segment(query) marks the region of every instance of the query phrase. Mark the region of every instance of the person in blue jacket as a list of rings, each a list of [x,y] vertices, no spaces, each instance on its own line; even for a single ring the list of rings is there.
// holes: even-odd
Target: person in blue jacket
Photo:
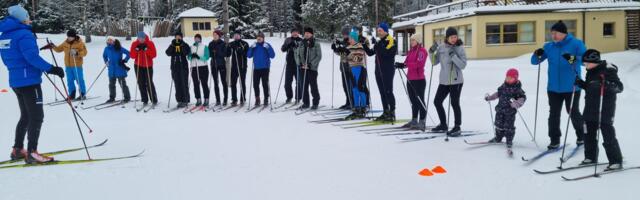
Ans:
[[[253,72],[253,86],[255,91],[255,95],[256,99],[255,104],[256,106],[260,106],[260,90],[259,86],[261,81],[264,92],[264,104],[266,107],[269,103],[270,92],[269,85],[269,75],[271,59],[275,58],[275,52],[271,45],[264,40],[264,33],[260,32],[257,37],[257,41],[251,45],[247,53],[247,58],[253,58],[254,71]]]
[[[104,49],[103,54],[103,59],[108,68],[109,84],[109,98],[105,103],[114,103],[116,95],[116,81],[120,84],[123,94],[124,99],[123,99],[122,103],[126,103],[130,101],[130,94],[129,89],[126,83],[127,72],[131,69],[125,65],[130,58],[129,52],[126,48],[122,48],[120,41],[111,37],[107,37],[107,45]]]
[[[43,95],[41,87],[42,79],[42,73],[45,72],[64,78],[64,71],[61,67],[53,66],[40,57],[35,35],[32,31],[31,22],[27,10],[19,5],[8,7],[8,15],[0,23],[0,56],[9,73],[9,85],[13,90],[17,97],[21,116],[16,127],[14,144],[10,156],[12,160],[25,159],[25,163],[44,163],[53,161],[53,157],[49,157],[38,153],[37,149],[40,132],[44,117],[43,104]],[[27,150],[24,149],[24,144],[25,135],[27,136],[28,142]]]
[[[375,56],[375,77],[378,87],[381,99],[383,110],[383,114],[374,120],[377,121],[391,122],[395,121],[395,116],[396,100],[393,91],[393,87],[395,72],[396,70],[394,66],[395,62],[395,57],[397,53],[397,45],[393,37],[389,32],[389,26],[386,22],[381,22],[376,29],[376,33],[380,40],[376,40],[374,36],[371,39],[374,48],[370,48],[365,42],[364,48],[368,56]]]
[[[531,58],[531,64],[536,65],[548,60],[548,79],[547,92],[550,109],[548,123],[548,134],[551,141],[547,149],[554,149],[559,148],[561,135],[560,120],[562,109],[562,104],[565,104],[567,111],[571,111],[570,115],[571,121],[576,132],[577,140],[576,144],[580,145],[584,144],[584,123],[579,109],[580,101],[580,89],[574,86],[576,77],[581,77],[582,56],[586,50],[584,42],[567,33],[567,26],[561,21],[559,21],[551,27],[551,36],[553,41],[546,43],[543,48],[536,49]]]

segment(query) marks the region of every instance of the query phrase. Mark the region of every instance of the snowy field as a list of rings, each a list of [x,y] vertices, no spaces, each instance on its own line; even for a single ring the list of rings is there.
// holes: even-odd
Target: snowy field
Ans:
[[[537,137],[540,149],[532,141],[518,118],[513,160],[507,157],[502,145],[474,149],[457,138],[445,143],[441,138],[401,144],[397,138],[363,133],[326,124],[320,125],[307,122],[319,118],[307,114],[296,116],[291,112],[275,113],[235,112],[185,114],[178,112],[167,114],[162,112],[168,100],[170,83],[169,58],[163,53],[172,38],[154,38],[159,56],[155,62],[155,81],[162,107],[148,113],[136,113],[130,104],[125,110],[118,107],[100,111],[84,110],[79,111],[95,131],[84,135],[90,145],[108,138],[106,146],[89,150],[94,158],[128,155],[147,150],[142,158],[96,163],[0,170],[0,199],[214,199],[237,200],[260,199],[303,199],[307,200],[346,199],[354,200],[393,199],[578,199],[634,199],[632,193],[640,177],[640,169],[577,182],[564,182],[559,175],[578,176],[593,172],[592,168],[551,175],[535,175],[531,169],[554,169],[558,164],[559,153],[550,155],[529,166],[524,166],[519,157],[532,157],[548,144],[547,129],[546,67],[543,67]],[[500,85],[508,68],[517,67],[529,100],[521,111],[529,125],[533,126],[537,69],[529,64],[529,54],[510,59],[470,61],[464,75],[466,81],[462,92],[463,129],[491,132],[489,108],[483,98],[485,93],[492,92]],[[603,58],[618,65],[625,89],[618,99],[616,127],[627,167],[640,165],[640,136],[633,131],[640,105],[640,51],[628,51],[605,54]],[[45,120],[41,134],[39,150],[44,152],[82,145],[69,108],[64,106],[45,106]],[[8,158],[19,111],[15,96],[8,86],[6,67],[0,63],[0,89],[7,88],[9,92],[0,94],[0,147],[6,151],[1,160]],[[322,44],[323,56],[319,72],[321,104],[331,107],[332,55],[328,44]],[[103,66],[101,55],[105,43],[103,37],[94,37],[94,42],[88,45],[89,53],[84,65],[87,88]],[[398,119],[410,118],[410,107],[400,79],[396,73],[395,92],[398,104]],[[274,96],[286,55],[278,51],[271,68],[271,84]],[[102,76],[88,96],[102,96],[86,104],[96,104],[105,101],[108,95],[107,78]],[[417,175],[421,169],[437,166],[442,165],[449,173],[428,177]],[[339,106],[344,100],[340,84],[339,71],[335,70],[335,105]],[[87,156],[82,151],[56,156],[56,159],[83,159]],[[52,85],[45,81],[43,87],[46,103],[54,100]],[[379,96],[373,79],[371,85],[374,109],[380,109]],[[40,38],[49,37],[56,43],[61,43],[65,36],[39,34]],[[267,38],[268,42],[278,49],[284,40],[280,38]],[[466,138],[475,141],[489,140],[493,135],[488,134]],[[583,157],[581,153],[568,162],[567,167],[579,163]],[[133,94],[135,77],[131,73],[127,80]],[[571,127],[568,143],[575,144],[575,134]],[[566,114],[562,114],[562,130],[566,124]],[[42,56],[51,61],[49,52],[41,52]],[[59,64],[63,61],[63,54],[56,54]],[[429,113],[435,119],[435,111],[431,104]],[[284,91],[280,91],[279,103],[284,100]],[[437,84],[437,66],[433,82]],[[373,70],[373,61],[370,57],[369,64]],[[131,44],[122,40],[127,48]],[[41,47],[45,40],[38,40]]]

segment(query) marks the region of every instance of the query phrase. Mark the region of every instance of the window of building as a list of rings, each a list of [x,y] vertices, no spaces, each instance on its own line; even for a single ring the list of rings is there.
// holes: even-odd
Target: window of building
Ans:
[[[604,23],[603,26],[603,36],[606,37],[610,37],[614,36],[615,31],[614,33],[615,24],[611,22],[609,23]]]
[[[211,23],[209,22],[193,22],[192,25],[194,31],[207,31],[211,30]]]
[[[535,22],[511,22],[509,23],[491,23],[486,25],[486,44],[505,44],[524,43],[528,43],[535,42]]]
[[[460,40],[462,41],[464,46],[472,46],[472,30],[471,25],[464,25],[460,26],[453,27],[456,28],[458,31],[458,35]]]
[[[562,20],[565,24],[567,27],[567,32],[572,35],[576,36],[577,30],[577,20]],[[549,32],[550,31],[552,26],[560,20],[548,20],[550,21],[545,21],[545,41],[547,41],[547,42],[552,40],[550,35]]]
[[[443,28],[439,29],[434,29],[433,32],[433,41],[440,43],[444,42],[445,34],[445,29]]]

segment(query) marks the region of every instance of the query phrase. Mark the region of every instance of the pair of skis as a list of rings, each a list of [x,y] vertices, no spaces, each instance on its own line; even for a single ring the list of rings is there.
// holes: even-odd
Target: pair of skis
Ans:
[[[499,142],[491,142],[487,141],[483,142],[470,142],[466,140],[464,140],[465,143],[472,146],[477,147],[482,147],[496,145],[502,145],[505,143]],[[514,153],[512,147],[507,147],[506,150],[506,154],[511,158],[512,158]]]
[[[149,111],[153,110],[157,107],[157,103],[155,104],[150,104],[152,105],[146,104],[148,105],[143,105],[142,107],[138,108],[136,108],[136,112],[141,112],[141,111],[145,113],[149,112]]]
[[[413,137],[403,138],[396,136],[400,141],[401,143],[414,142],[427,140],[445,137],[447,137],[446,133],[444,132],[421,132],[419,133],[436,134],[438,135],[432,135],[417,137]],[[485,132],[473,131],[461,131],[461,134],[457,136],[449,136],[449,138],[459,138],[475,136],[479,135],[486,134]]]
[[[60,105],[67,104],[67,100],[66,99],[62,99],[62,100],[55,101],[47,103],[46,105],[51,106],[56,106]],[[93,97],[85,97],[87,98],[83,100],[77,99],[75,99],[71,100],[72,103],[84,101],[86,101],[99,98],[101,96],[97,96]]]
[[[46,163],[32,164],[12,164],[14,163],[23,162],[25,159],[8,160],[4,161],[0,161],[0,169],[19,168],[34,167],[36,166],[55,165],[74,164],[96,162],[125,159],[139,157],[145,152],[143,151],[136,154],[126,156],[105,158],[93,159],[68,160],[55,160],[51,162]],[[56,151],[51,152],[43,153],[43,155],[48,156],[52,156],[74,152],[80,151],[86,149],[83,147],[76,148],[72,148]],[[106,139],[102,142],[91,146],[87,146],[87,148],[95,148],[103,146],[107,143],[108,139]]]

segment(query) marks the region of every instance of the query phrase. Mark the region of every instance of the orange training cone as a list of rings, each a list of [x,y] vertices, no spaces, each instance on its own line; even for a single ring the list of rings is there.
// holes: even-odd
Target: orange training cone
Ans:
[[[441,166],[437,166],[431,170],[435,173],[442,174],[447,173],[447,171]]]
[[[433,176],[434,174],[427,168],[424,169],[419,172],[419,175],[424,176]]]
[[[6,93],[9,91],[7,89],[4,89],[0,90],[1,93]]]

